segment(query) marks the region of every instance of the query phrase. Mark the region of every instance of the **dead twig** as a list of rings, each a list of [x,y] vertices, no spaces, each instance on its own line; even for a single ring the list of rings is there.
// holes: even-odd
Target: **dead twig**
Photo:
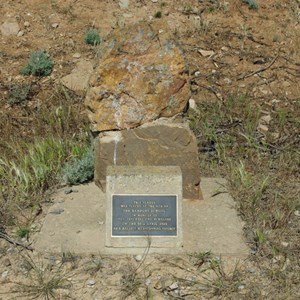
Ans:
[[[219,100],[223,101],[223,98],[220,92],[216,91],[217,90],[213,87],[200,84],[195,81],[195,82],[192,83],[196,85],[199,87],[201,87],[208,90],[209,91],[215,94],[215,95]]]
[[[27,245],[24,245],[24,244],[17,241],[16,241],[10,237],[6,234],[0,231],[0,238],[1,238],[5,240],[11,244],[16,245],[14,246],[19,246],[27,250],[33,251],[34,249],[29,245],[31,244]]]
[[[244,74],[239,76],[237,79],[238,80],[242,80],[246,78],[250,77],[265,71],[271,67],[275,62],[278,58],[280,53],[279,51],[276,56],[273,59],[267,66],[260,68],[259,69],[248,74]]]

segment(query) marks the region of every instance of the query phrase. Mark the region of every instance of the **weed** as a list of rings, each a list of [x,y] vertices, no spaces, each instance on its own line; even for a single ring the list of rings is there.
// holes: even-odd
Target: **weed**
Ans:
[[[29,207],[39,202],[42,197],[43,192],[50,187],[56,182],[55,177],[58,174],[62,164],[72,151],[78,148],[73,146],[71,141],[50,137],[45,139],[38,139],[33,143],[16,144],[12,147],[12,151],[18,151],[19,156],[14,160],[9,160],[3,157],[0,161],[0,185],[4,198],[0,199],[1,211],[4,215],[5,211],[9,216],[10,207],[15,207],[24,208]]]
[[[90,28],[90,30],[89,28],[85,34],[85,41],[86,43],[94,46],[99,44],[101,43],[101,39],[99,34],[97,30],[92,28]]]
[[[48,53],[44,50],[38,50],[32,53],[26,66],[24,66],[21,70],[21,74],[25,75],[29,75],[31,74],[37,76],[47,76],[51,74],[54,64]]]
[[[259,6],[258,5],[256,1],[257,0],[242,0],[244,3],[248,4],[249,8],[252,9],[258,9]]]
[[[89,274],[93,275],[97,273],[102,270],[103,266],[103,260],[100,256],[99,258],[93,256],[91,261],[89,262],[85,268],[85,269]]]
[[[57,176],[62,166],[68,157],[73,157],[81,155],[82,151],[90,141],[87,131],[87,121],[81,114],[78,118],[78,112],[83,110],[82,98],[73,94],[68,90],[61,86],[55,86],[55,90],[40,104],[34,109],[23,107],[23,115],[28,121],[25,128],[23,122],[19,123],[17,127],[15,122],[11,118],[9,111],[5,111],[1,116],[0,121],[0,131],[3,141],[0,146],[1,148],[0,171],[0,222],[4,224],[12,224],[18,221],[19,211],[37,204],[43,199],[45,199],[44,192],[58,183]]]
[[[120,282],[121,286],[121,290],[124,294],[125,298],[129,296],[137,293],[138,289],[142,286],[143,282],[143,281],[138,275],[135,268],[133,266],[129,265],[127,271],[123,275]]]
[[[62,255],[61,263],[63,264],[70,263],[71,265],[71,269],[73,270],[77,268],[78,266],[78,264],[79,256],[77,256],[73,253],[70,251],[66,251],[68,252],[63,252]]]
[[[148,245],[145,249],[142,259],[138,265],[139,266],[135,267],[132,265],[128,265],[120,281],[121,287],[121,292],[124,294],[125,298],[130,296],[134,294],[137,295],[138,292],[141,287],[143,287],[144,283],[145,280],[140,276],[140,272],[145,268],[141,268],[144,264],[150,249],[151,245],[151,239],[147,238]],[[148,286],[145,293],[149,295],[149,291]]]
[[[189,15],[193,13],[193,9],[191,4],[190,3],[186,3],[183,5],[183,9],[182,10],[184,14]]]
[[[214,296],[221,296],[226,297],[226,296],[238,291],[239,286],[243,283],[241,282],[242,278],[241,271],[237,263],[232,271],[226,271],[223,264],[221,260],[214,259],[210,261],[210,268],[213,272],[212,276],[206,278],[206,286],[213,291]]]
[[[67,274],[62,270],[61,265],[55,270],[52,269],[52,265],[45,265],[41,262],[36,264],[31,257],[27,257],[26,260],[27,263],[30,267],[28,273],[28,278],[29,282],[23,283],[18,283],[13,292],[21,295],[26,297],[39,298],[43,298],[47,300],[52,299],[58,299],[57,290],[62,289],[69,289],[72,284],[67,278]]]
[[[154,15],[155,18],[161,18],[162,16],[162,12],[161,11],[157,11]]]
[[[68,184],[73,185],[86,182],[87,181],[92,179],[94,175],[94,157],[93,150],[89,147],[88,147],[83,150],[82,154],[78,157],[73,158],[63,166],[62,171],[62,177],[64,182]]]
[[[24,104],[29,98],[31,90],[31,85],[27,83],[23,83],[19,84],[20,83],[15,83],[10,86],[9,89],[8,99],[7,100],[10,105],[15,105]]]
[[[26,238],[28,239],[30,231],[30,227],[28,226],[22,226],[18,227],[16,231],[16,235],[21,238]]]
[[[194,265],[198,267],[199,268],[206,263],[210,261],[213,257],[212,253],[209,251],[205,252],[196,252],[188,255],[193,259]]]

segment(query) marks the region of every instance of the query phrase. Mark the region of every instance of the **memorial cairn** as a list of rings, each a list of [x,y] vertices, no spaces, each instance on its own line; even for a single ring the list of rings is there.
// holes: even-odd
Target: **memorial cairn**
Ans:
[[[147,239],[151,238],[151,247],[180,247],[182,240],[181,217],[181,198],[196,200],[201,199],[199,165],[196,139],[182,115],[188,104],[190,92],[183,55],[167,25],[162,20],[151,23],[141,22],[122,29],[113,30],[101,46],[99,60],[90,79],[86,102],[91,128],[94,134],[95,160],[95,182],[107,194],[106,213],[106,246],[111,247],[144,247]]]

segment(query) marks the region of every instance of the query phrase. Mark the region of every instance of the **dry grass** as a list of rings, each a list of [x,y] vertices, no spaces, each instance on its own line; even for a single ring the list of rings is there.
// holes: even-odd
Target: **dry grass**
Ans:
[[[82,99],[60,86],[56,86],[54,91],[47,96],[45,103],[31,103],[31,106],[22,106],[17,110],[12,110],[2,113],[0,120],[0,132],[3,142],[0,147],[2,155],[0,162],[0,186],[1,190],[0,197],[0,222],[4,225],[15,223],[17,214],[24,209],[38,205],[44,197],[44,192],[54,186],[58,182],[57,177],[63,163],[71,157],[79,154],[89,141],[86,131],[87,127],[84,117],[80,113],[82,110]]]
[[[262,282],[269,282],[268,289],[273,296],[291,297],[299,293],[296,288],[300,283],[300,266],[299,262],[300,252],[299,217],[297,213],[300,207],[300,186],[299,182],[300,156],[299,148],[300,144],[300,101],[297,100],[284,107],[275,107],[270,112],[271,120],[268,133],[257,130],[262,116],[261,108],[256,105],[246,96],[235,95],[222,103],[202,102],[199,106],[199,113],[190,113],[191,126],[198,138],[201,169],[205,172],[204,176],[219,175],[226,177],[230,184],[231,193],[236,201],[236,205],[240,215],[246,223],[245,234],[253,255],[251,259],[258,264],[262,274],[261,283],[257,283],[260,290],[264,289]]]
[[[20,297],[28,299],[61,299],[59,295],[61,290],[67,290],[71,288],[72,284],[68,277],[71,275],[67,273],[62,269],[63,264],[54,267],[53,265],[49,264],[44,264],[42,260],[37,262],[29,256],[24,258],[28,269],[27,274],[27,280],[24,282],[20,282],[16,284],[16,288],[11,292],[18,294]]]

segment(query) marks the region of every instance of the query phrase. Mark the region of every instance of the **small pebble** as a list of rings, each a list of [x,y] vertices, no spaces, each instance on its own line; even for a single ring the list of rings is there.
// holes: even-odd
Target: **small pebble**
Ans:
[[[179,289],[178,288],[178,284],[179,283],[176,282],[172,283],[169,287],[169,288],[171,291]]]
[[[195,111],[197,111],[197,107],[196,103],[194,99],[189,99],[189,108]]]
[[[87,281],[87,286],[89,287],[93,287],[95,284],[96,283],[95,280],[91,279]]]
[[[287,242],[281,242],[281,245],[284,247],[288,247],[289,245],[289,243]]]
[[[81,57],[81,54],[79,53],[74,53],[72,57],[77,59]]]
[[[63,213],[64,211],[65,210],[61,208],[57,208],[52,210],[48,213],[53,214],[58,214],[56,215]]]
[[[10,271],[4,271],[1,275],[2,278],[6,278],[8,276],[9,272]]]
[[[25,21],[24,24],[25,27],[29,27],[30,25],[31,24],[27,21]]]
[[[143,259],[142,255],[136,255],[135,258],[136,261],[138,262],[142,261],[142,257]]]
[[[54,23],[50,26],[52,26],[52,28],[58,28],[59,24],[58,23]]]
[[[24,35],[24,30],[23,32],[22,30],[18,32],[17,37],[20,37]]]
[[[33,230],[37,229],[37,225],[36,224],[32,224],[30,227],[31,230]]]
[[[3,265],[6,267],[12,266],[11,265],[11,263],[9,259],[7,258],[6,257],[3,261]]]
[[[298,210],[297,210],[294,212],[295,216],[300,217],[300,211]]]
[[[239,290],[243,290],[245,287],[245,285],[244,284],[240,284],[238,287]]]
[[[66,188],[64,191],[65,194],[69,194],[73,192],[72,188]]]

